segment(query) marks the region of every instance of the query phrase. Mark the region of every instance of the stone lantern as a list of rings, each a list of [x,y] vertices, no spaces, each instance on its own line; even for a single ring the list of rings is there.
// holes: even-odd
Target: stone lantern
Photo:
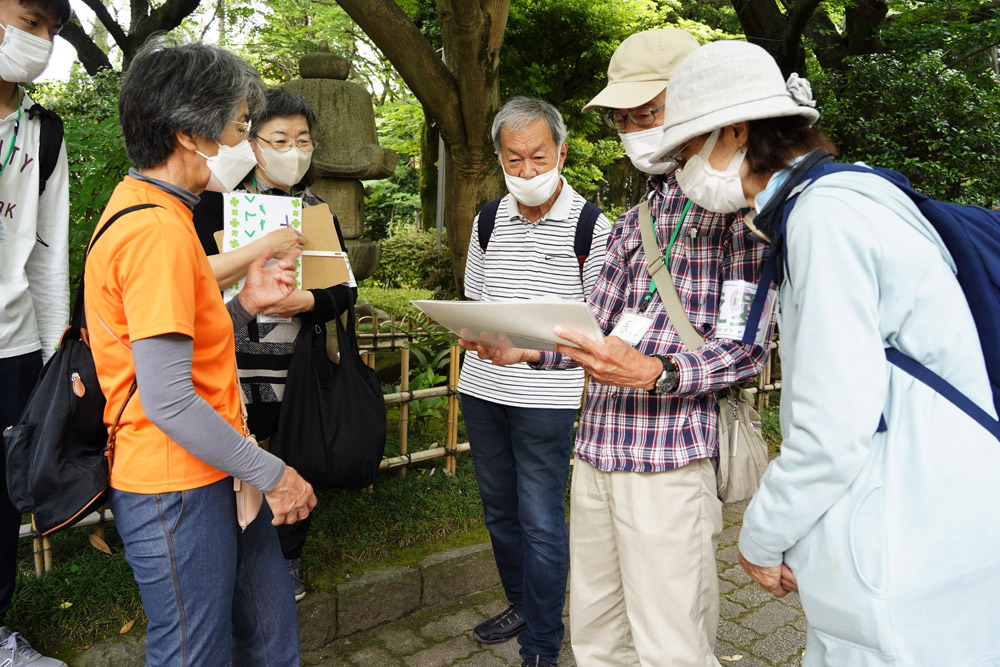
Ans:
[[[314,110],[317,121],[311,136],[319,143],[312,160],[317,178],[311,188],[318,196],[328,203],[339,219],[346,241],[351,264],[356,278],[361,280],[372,275],[377,268],[380,245],[362,237],[364,226],[364,189],[361,181],[387,178],[393,174],[397,159],[396,152],[378,146],[372,97],[365,88],[347,80],[350,64],[348,59],[330,52],[326,42],[322,42],[317,52],[304,55],[299,62],[301,78],[288,81],[283,87],[302,96]]]

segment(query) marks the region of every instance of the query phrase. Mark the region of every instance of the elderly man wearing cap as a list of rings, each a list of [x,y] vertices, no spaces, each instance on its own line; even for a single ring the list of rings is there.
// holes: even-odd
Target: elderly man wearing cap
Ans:
[[[763,257],[762,247],[747,240],[739,216],[711,213],[687,200],[677,185],[673,162],[653,159],[663,137],[665,91],[675,67],[699,45],[690,34],[674,28],[641,32],[629,37],[617,48],[608,68],[609,85],[584,108],[607,107],[606,120],[620,133],[627,155],[638,169],[650,175],[647,192],[650,219],[639,220],[640,205],[624,213],[611,231],[603,271],[588,301],[607,337],[598,344],[572,331],[557,329],[557,333],[580,347],[558,346],[559,353],[484,347],[463,341],[463,346],[498,364],[527,361],[542,369],[581,364],[591,375],[577,434],[571,501],[571,637],[576,660],[581,666],[608,665],[717,665],[713,654],[720,607],[714,550],[723,526],[712,457],[717,457],[718,409],[712,393],[758,374],[768,354],[761,345],[745,345],[716,331],[719,306],[726,293],[757,282]],[[651,279],[639,228],[650,222],[687,317],[705,342],[689,350],[675,329]]]

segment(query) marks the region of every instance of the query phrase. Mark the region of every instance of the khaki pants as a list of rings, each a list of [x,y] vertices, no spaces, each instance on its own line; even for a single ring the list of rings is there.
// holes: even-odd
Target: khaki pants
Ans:
[[[571,492],[570,551],[570,626],[574,655],[579,667],[641,666],[646,667],[702,667],[719,665],[713,655],[719,616],[719,592],[715,551],[722,528],[721,503],[717,497],[714,467],[710,459],[702,459],[681,468],[660,473],[600,472],[587,462],[575,460]]]

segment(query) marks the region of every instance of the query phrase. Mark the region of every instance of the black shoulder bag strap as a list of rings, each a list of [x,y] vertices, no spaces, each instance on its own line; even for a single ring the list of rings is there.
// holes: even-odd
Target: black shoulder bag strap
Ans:
[[[62,119],[55,113],[36,103],[28,109],[29,121],[39,116],[41,125],[40,130],[39,153],[39,196],[43,193],[46,187],[47,181],[55,169],[64,137],[64,128]]]
[[[485,252],[494,228],[499,205],[503,198],[502,197],[485,204],[480,212],[478,220],[478,236],[479,244],[483,252]]]
[[[113,223],[123,216],[136,211],[160,206],[156,204],[146,203],[131,206],[124,209],[111,216],[95,235],[88,245],[85,255],[84,266],[80,274],[77,292],[71,322],[71,327],[77,331],[84,326],[84,282],[86,259],[94,245]]]
[[[597,220],[603,212],[598,206],[586,201],[577,222],[574,239],[574,253],[578,259],[581,281],[583,277],[584,263],[589,255],[593,240],[593,232]]]

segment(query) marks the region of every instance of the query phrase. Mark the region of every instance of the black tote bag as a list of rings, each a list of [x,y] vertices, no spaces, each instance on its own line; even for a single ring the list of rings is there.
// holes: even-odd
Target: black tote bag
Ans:
[[[340,363],[333,363],[326,353],[326,329],[320,324],[304,324],[289,366],[278,426],[270,440],[270,451],[286,462],[316,488],[365,488],[373,483],[384,452],[386,431],[386,411],[381,389],[374,371],[361,361],[355,336],[354,309],[352,304],[348,311],[348,324],[345,329],[340,317],[335,317]]]

